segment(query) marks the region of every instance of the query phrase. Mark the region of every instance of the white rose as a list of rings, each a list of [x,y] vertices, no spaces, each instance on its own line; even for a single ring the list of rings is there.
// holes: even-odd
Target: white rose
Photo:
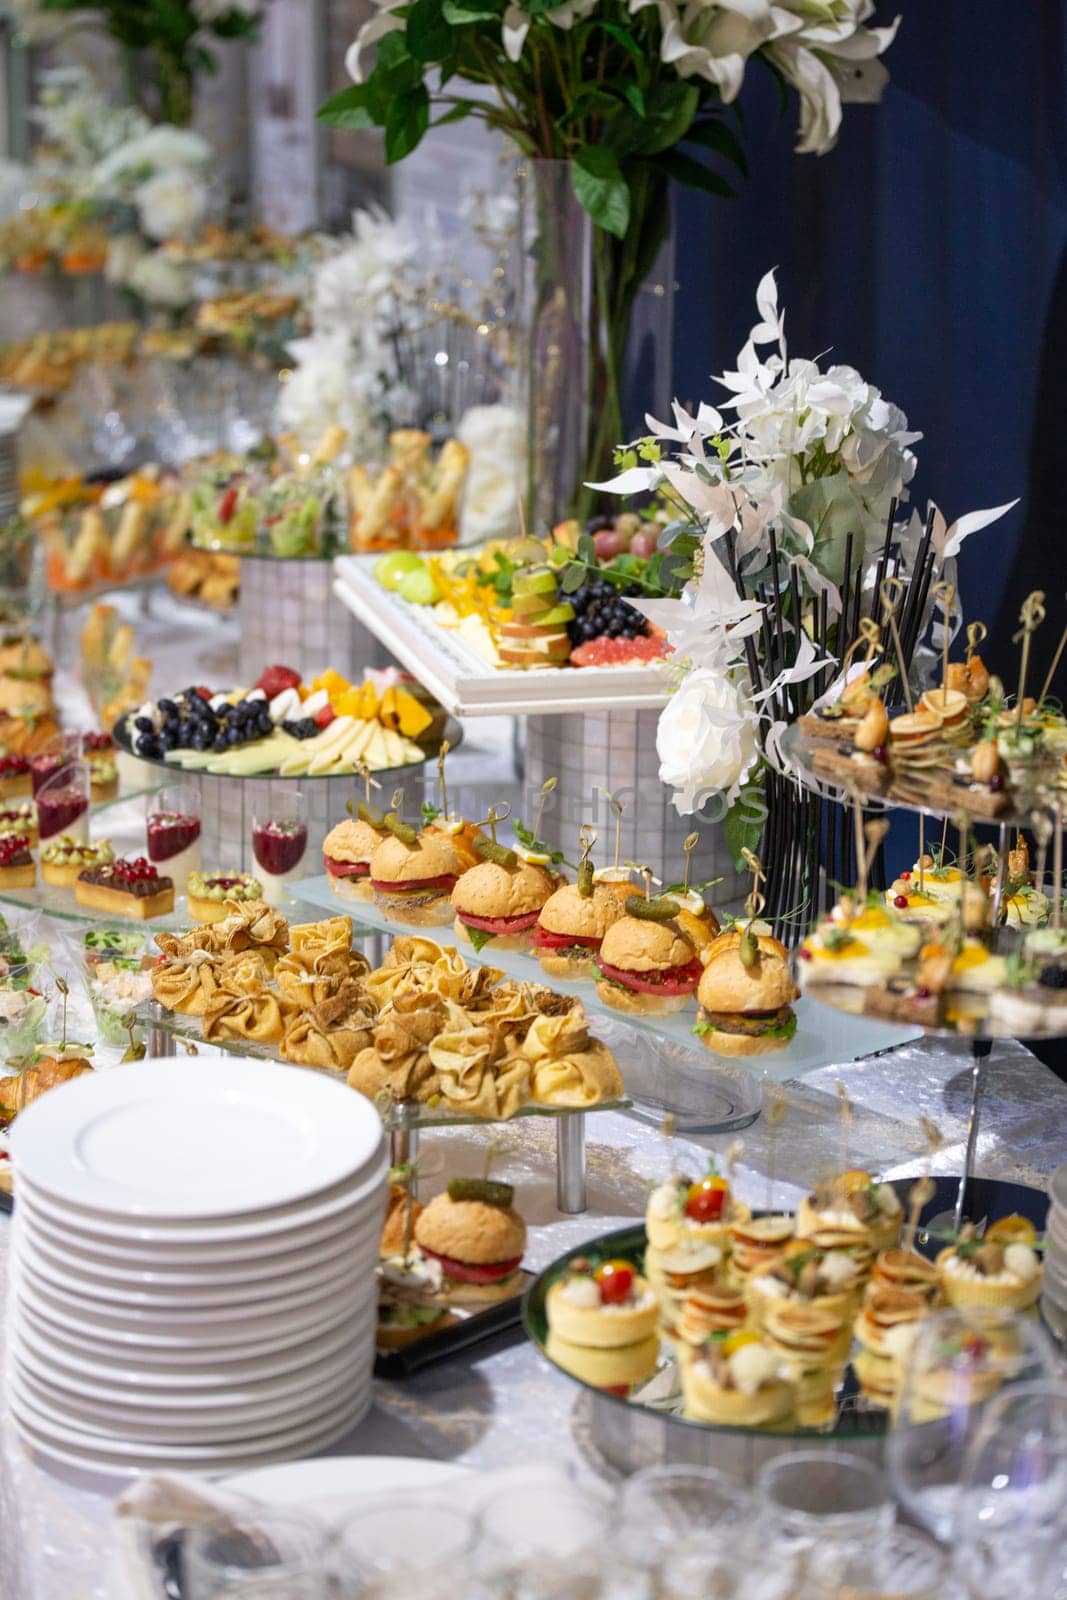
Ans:
[[[523,422],[518,412],[506,405],[472,407],[464,414],[457,429],[457,438],[471,452],[460,512],[460,536],[463,543],[508,536],[516,532],[517,498],[523,477],[525,457]]]
[[[207,210],[207,188],[201,180],[186,170],[175,169],[160,173],[149,179],[136,190],[134,197],[144,232],[151,238],[158,240],[187,238],[192,235]]]
[[[757,716],[746,687],[734,681],[727,673],[700,667],[685,678],[660,715],[656,738],[661,781],[674,789],[674,803],[681,815],[696,811],[714,793],[725,792],[732,801],[755,766],[759,755]]]
[[[174,262],[159,252],[149,252],[144,255],[132,270],[128,282],[128,287],[151,305],[163,308],[178,309],[187,306],[193,299],[194,289],[192,275],[182,263]]]

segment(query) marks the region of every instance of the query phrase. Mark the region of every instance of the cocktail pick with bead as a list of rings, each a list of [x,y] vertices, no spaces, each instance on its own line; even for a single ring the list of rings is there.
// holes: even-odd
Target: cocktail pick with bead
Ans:
[[[883,609],[883,620],[889,627],[897,657],[903,691],[909,714],[915,710],[907,673],[905,657],[897,624],[896,615],[904,596],[905,588],[903,581],[899,577],[891,576],[884,579],[881,586],[881,598]]]
[[[1045,617],[1044,592],[1035,590],[1025,600],[1020,611],[1021,629],[1013,636],[1012,643],[1022,642],[1015,725],[1016,733],[1021,726],[1024,710],[1025,690],[1029,664],[1032,636]]]
[[[752,875],[752,886],[745,902],[745,913],[748,920],[742,933],[738,950],[739,958],[746,969],[755,966],[759,957],[759,945],[752,925],[759,917],[765,905],[765,898],[758,887],[765,877],[760,860],[749,848],[743,847],[741,851],[742,858]]]
[[[931,593],[934,599],[940,602],[943,614],[942,631],[942,707],[946,704],[944,697],[947,692],[948,682],[951,606],[956,597],[956,585],[942,579],[933,586]]]
[[[686,836],[682,846],[685,858],[683,880],[683,893],[688,893],[690,882],[692,858],[693,853],[699,841],[699,833],[695,831]]]
[[[509,802],[504,802],[490,807],[485,818],[477,826],[489,828],[492,843],[496,846],[496,827],[511,815],[511,806]]]
[[[936,1196],[936,1188],[928,1170],[911,1187],[908,1196],[908,1215],[901,1246],[906,1253],[912,1251],[921,1213],[924,1208]],[[927,1168],[934,1155],[944,1146],[945,1141],[938,1127],[929,1119],[921,1115],[919,1121],[924,1137]]]
[[[1065,625],[1060,637],[1053,659],[1044,682],[1037,702],[1039,706],[1044,702],[1049,692],[1062,658],[1064,650],[1067,645],[1067,625]]]
[[[438,777],[442,814],[447,825],[449,819],[449,811],[445,770],[445,762],[451,748],[449,741],[445,740],[441,745],[437,761]]]
[[[988,637],[988,629],[984,622],[976,620],[968,624],[966,630],[967,645],[965,655],[965,660],[969,665],[978,647]]]
[[[1052,918],[1053,926],[1058,932],[1062,927],[1063,912],[1062,889],[1063,867],[1063,813],[1062,802],[1057,799],[1054,811],[1053,862],[1053,909]]]
[[[834,1085],[839,1104],[841,1119],[842,1149],[841,1172],[849,1171],[850,1144],[853,1118],[853,1109],[851,1099],[843,1082],[839,1078]]]
[[[595,791],[605,796],[614,815],[615,821],[614,837],[613,870],[617,871],[620,864],[621,838],[621,830],[623,810],[622,804],[609,790],[597,784]]]
[[[582,823],[579,829],[579,839],[581,850],[577,868],[576,883],[580,895],[587,898],[592,896],[594,889],[594,871],[591,859],[591,853],[597,839],[597,833],[592,824]]]
[[[541,788],[532,831],[535,842],[541,839],[541,828],[545,807],[548,799],[558,786],[558,777],[553,776],[545,780]]]
[[[1038,889],[1042,889],[1045,881],[1048,845],[1053,836],[1053,821],[1047,810],[1040,808],[1033,811],[1030,818],[1030,825],[1038,847],[1035,874],[1035,879]]]

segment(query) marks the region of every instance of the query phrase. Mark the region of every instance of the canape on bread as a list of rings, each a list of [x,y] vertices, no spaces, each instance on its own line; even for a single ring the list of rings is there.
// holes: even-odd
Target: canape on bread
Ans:
[[[795,1220],[791,1214],[769,1214],[758,1217],[732,1217],[729,1227],[730,1251],[730,1275],[733,1280],[743,1285],[750,1274],[783,1258],[794,1236]]]
[[[909,1345],[919,1323],[929,1310],[929,1302],[921,1295],[904,1288],[873,1285],[854,1323],[854,1334],[861,1347],[852,1360],[853,1369],[864,1393],[882,1405],[890,1406],[896,1398],[901,1370],[898,1357]]]
[[[486,1304],[511,1297],[520,1286],[520,1265],[526,1242],[526,1229],[522,1217],[512,1208],[513,1191],[510,1185],[473,1179],[453,1179],[447,1190],[429,1202],[414,1223],[414,1238],[423,1255],[438,1263],[444,1276],[442,1293],[448,1302],[459,1305]]]
[[[749,1275],[744,1287],[752,1325],[759,1328],[765,1325],[767,1311],[771,1307],[788,1303],[809,1305],[839,1319],[841,1324],[851,1321],[859,1299],[862,1282],[861,1264],[844,1252],[823,1252],[802,1241],[794,1240],[781,1259],[764,1266]]]
[[[674,1322],[673,1334],[675,1339],[692,1348],[700,1348],[713,1334],[732,1332],[744,1326],[748,1315],[744,1292],[740,1289],[722,1283],[690,1289]]]
[[[425,1257],[416,1249],[404,1253],[402,1241],[400,1251],[382,1261],[378,1271],[379,1299],[376,1344],[379,1350],[387,1351],[399,1349],[451,1324],[456,1320],[442,1295],[443,1275],[439,1264]]]
[[[786,1048],[796,1032],[796,1017],[791,1007],[798,993],[789,970],[788,952],[777,939],[745,929],[722,934],[708,947],[697,993],[701,1014],[695,1030],[714,1053],[735,1057],[752,1057]]]
[[[659,1313],[658,1298],[650,1285],[627,1260],[610,1260],[596,1265],[585,1257],[576,1257],[569,1263],[567,1273],[550,1286],[546,1300],[546,1314],[550,1329],[559,1337],[586,1348],[613,1349],[640,1343],[655,1331]]]
[[[734,1198],[728,1181],[717,1173],[713,1164],[704,1177],[695,1181],[688,1176],[679,1174],[656,1186],[650,1193],[646,1209],[646,1233],[650,1247],[654,1250],[667,1252],[694,1244],[717,1246],[724,1258],[729,1247],[730,1225],[735,1222],[747,1222],[750,1218],[749,1208]]]
[[[341,898],[368,901],[373,899],[370,877],[370,862],[374,852],[386,836],[384,832],[362,817],[354,819],[347,818],[330,830],[323,842],[324,863],[331,890]]]
[[[403,837],[391,832],[378,844],[370,859],[370,880],[375,901],[388,915],[418,926],[442,926],[452,920],[451,893],[462,870],[459,858],[449,839],[435,830],[426,830],[417,835],[410,828]]]
[[[914,1250],[892,1247],[879,1252],[871,1268],[871,1276],[867,1291],[868,1299],[878,1290],[887,1289],[902,1290],[917,1295],[929,1306],[935,1305],[939,1297],[938,1275],[935,1264]]]
[[[623,901],[608,887],[580,878],[579,883],[563,885],[554,891],[544,903],[529,939],[544,971],[549,977],[564,977],[574,980],[593,977],[596,972],[596,959],[608,929],[624,915]]]
[[[668,911],[666,918],[648,916],[637,909],[649,903],[632,895],[626,904],[626,913],[606,930],[599,953],[597,991],[603,1001],[617,1010],[641,1016],[666,1016],[681,1010],[690,1004],[702,969],[694,945]],[[661,910],[671,904],[666,901],[650,903]]]
[[[459,941],[481,948],[490,941],[497,950],[526,950],[541,910],[554,891],[558,879],[544,867],[524,861],[513,851],[497,846],[494,858],[484,859],[461,875],[451,892],[451,904],[455,913],[454,930]]]

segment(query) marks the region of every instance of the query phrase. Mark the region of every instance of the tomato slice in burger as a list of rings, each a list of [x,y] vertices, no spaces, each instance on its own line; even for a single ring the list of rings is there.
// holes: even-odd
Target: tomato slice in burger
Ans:
[[[369,862],[357,862],[339,861],[324,855],[324,860],[327,871],[335,877],[347,877],[364,876],[369,874]]]
[[[508,917],[508,916],[496,918],[479,916],[458,911],[459,919],[467,926],[496,935],[504,935],[524,931],[536,924],[539,913],[535,912]]]
[[[599,966],[604,977],[638,993],[655,994],[673,996],[691,993],[695,990],[703,969],[697,958],[681,967],[673,967],[653,972],[637,973],[611,966],[601,960]]]
[[[469,1264],[437,1253],[423,1246],[419,1246],[423,1254],[436,1260],[441,1266],[446,1276],[454,1280],[476,1284],[489,1284],[501,1281],[513,1273],[520,1264],[522,1257],[517,1257],[501,1263],[483,1264]]]
[[[594,937],[560,934],[549,931],[538,925],[533,932],[532,942],[535,946],[551,950],[578,946],[592,950],[599,949],[601,941]]]

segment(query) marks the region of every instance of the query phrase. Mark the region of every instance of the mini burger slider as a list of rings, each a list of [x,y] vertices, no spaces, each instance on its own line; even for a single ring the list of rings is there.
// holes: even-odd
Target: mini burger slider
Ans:
[[[387,914],[402,921],[421,926],[447,925],[452,915],[450,896],[462,870],[460,860],[447,837],[429,829],[421,834],[389,813],[385,819],[389,832],[376,847],[370,859],[370,882],[376,903]]]
[[[520,1265],[526,1242],[526,1225],[513,1207],[513,1186],[491,1180],[458,1178],[451,1181],[446,1191],[433,1199],[418,1216],[414,1228],[414,1238],[423,1256],[439,1264],[444,1276],[442,1295],[452,1305],[488,1304],[511,1297],[520,1288]]]
[[[608,928],[601,945],[597,965],[600,976],[596,990],[603,1001],[614,1008],[634,1015],[663,1016],[682,1010],[693,997],[702,968],[694,945],[675,919],[676,903],[668,899],[647,899],[632,895],[626,903],[625,913]]]
[[[745,928],[720,935],[708,948],[697,994],[701,1014],[695,1030],[708,1048],[719,1055],[752,1057],[787,1047],[796,1031],[796,1018],[791,1006],[798,993],[790,974],[787,950],[777,939]]]
[[[585,861],[579,869],[577,883],[561,885],[544,903],[530,940],[546,975],[576,980],[594,977],[596,958],[608,929],[624,915],[623,901],[608,887],[595,882],[591,865]]]
[[[462,875],[452,891],[451,904],[456,914],[454,928],[458,939],[480,949],[490,941],[500,950],[523,950],[529,947],[531,931],[537,923],[540,911],[555,889],[558,878],[542,866],[525,861],[514,850],[482,837],[475,841],[475,848],[482,860]]]
[[[324,863],[331,889],[338,897],[367,901],[374,899],[370,879],[370,861],[376,849],[389,836],[380,817],[375,822],[368,808],[361,801],[356,819],[347,818],[330,830],[323,843]]]

